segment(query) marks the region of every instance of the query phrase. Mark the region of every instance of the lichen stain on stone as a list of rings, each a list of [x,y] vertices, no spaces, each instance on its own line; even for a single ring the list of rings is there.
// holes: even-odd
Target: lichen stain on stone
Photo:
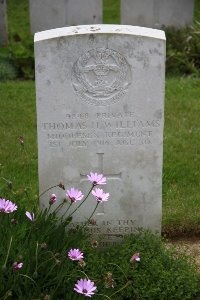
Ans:
[[[155,111],[153,116],[158,119],[161,119],[162,117],[162,110],[160,109]]]
[[[47,86],[50,86],[51,85],[51,81],[49,80],[46,81]]]
[[[93,43],[95,39],[95,38],[94,34],[90,34],[89,37],[89,42],[92,42]]]
[[[58,50],[64,46],[65,44],[65,38],[63,37],[59,37],[57,41],[57,48],[56,46],[57,50]]]
[[[43,65],[39,65],[41,64],[37,65],[36,69],[38,73],[41,73],[47,68]]]

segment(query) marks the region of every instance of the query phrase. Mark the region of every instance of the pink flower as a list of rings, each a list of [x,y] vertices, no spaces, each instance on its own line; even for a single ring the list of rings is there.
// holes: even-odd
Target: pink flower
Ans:
[[[49,203],[50,205],[54,204],[57,200],[57,196],[54,194],[52,194],[50,198]]]
[[[104,193],[102,189],[96,188],[96,190],[92,190],[92,193],[95,197],[98,203],[99,202],[107,201],[109,196],[109,193]]]
[[[17,210],[17,205],[13,203],[9,200],[7,200],[0,198],[0,212],[9,213],[13,212],[13,211]]]
[[[23,263],[14,262],[12,266],[14,271],[17,271],[22,268],[23,264]]]
[[[67,190],[67,192],[66,196],[70,198],[69,199],[72,201],[70,202],[74,202],[82,200],[82,199],[84,196],[81,191],[78,190],[74,188],[69,189],[71,190]]]
[[[33,222],[35,220],[35,216],[33,212],[31,213],[27,211],[26,212],[26,216]]]
[[[90,175],[87,175],[88,179],[88,180],[92,182],[94,186],[97,185],[101,185],[106,184],[106,177],[103,177],[103,174],[99,174],[90,172]]]
[[[79,260],[83,259],[83,253],[78,249],[71,249],[68,253],[68,257],[72,260]]]
[[[134,262],[140,262],[140,254],[139,253],[135,253],[135,255],[134,253],[130,260],[130,262],[136,261]]]
[[[74,290],[79,293],[84,295],[90,297],[95,294],[94,293],[94,292],[97,288],[94,283],[94,282],[90,281],[92,280],[86,279],[82,279],[78,280],[76,284],[75,285],[75,286]]]

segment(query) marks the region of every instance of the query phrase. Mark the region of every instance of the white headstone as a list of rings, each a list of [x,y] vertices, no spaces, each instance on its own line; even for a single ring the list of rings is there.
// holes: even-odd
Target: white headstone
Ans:
[[[103,9],[102,4],[102,0],[57,0],[59,1],[51,0],[29,0],[30,6],[30,10],[31,32],[33,33],[41,31],[50,29],[57,28],[69,25],[88,24],[102,23],[102,11]]]
[[[0,0],[0,46],[6,46],[8,42],[8,38],[7,25],[7,11],[6,0]]]
[[[99,205],[94,217],[98,225],[85,228],[94,234],[104,234],[115,243],[117,238],[125,234],[130,234],[138,227],[150,228],[154,231],[161,231],[162,193],[163,119],[165,62],[165,36],[163,31],[130,26],[110,25],[89,26],[69,27],[42,32],[35,35],[35,50],[38,136],[39,168],[39,188],[41,192],[63,181],[66,189],[73,187],[78,188],[86,195],[91,186],[86,177],[91,171],[104,174],[107,178],[107,184],[101,187],[110,194],[109,201]],[[72,224],[83,224],[90,215],[96,204],[94,197],[90,196],[81,208],[79,213],[75,213]],[[61,202],[66,193],[58,188],[54,188],[41,198],[41,208],[48,206],[48,200],[51,193],[58,194]],[[74,202],[73,209],[78,204]]]
[[[126,24],[138,26],[143,26],[155,28],[160,28],[163,26],[167,26],[182,27],[191,24],[193,20],[194,0],[121,0],[121,24]]]

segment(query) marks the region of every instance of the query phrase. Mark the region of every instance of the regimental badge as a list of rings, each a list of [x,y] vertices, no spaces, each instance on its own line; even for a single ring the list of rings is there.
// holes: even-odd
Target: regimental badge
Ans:
[[[129,85],[131,84],[131,69],[127,61],[121,54],[114,50],[101,48],[97,48],[88,51],[78,58],[78,60],[74,63],[72,71],[72,84],[74,91],[77,95],[81,99],[92,105],[103,106],[111,105],[117,102],[127,93]]]

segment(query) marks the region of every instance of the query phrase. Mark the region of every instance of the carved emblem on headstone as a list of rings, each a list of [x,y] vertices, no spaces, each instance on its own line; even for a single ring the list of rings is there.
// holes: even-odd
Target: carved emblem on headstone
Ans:
[[[89,51],[80,56],[73,66],[72,73],[72,85],[75,92],[80,98],[84,100],[88,103],[93,105],[102,106],[113,104],[119,101],[122,97],[127,91],[129,86],[131,83],[131,69],[126,59],[119,53],[113,50],[109,49],[101,48],[97,48]]]

